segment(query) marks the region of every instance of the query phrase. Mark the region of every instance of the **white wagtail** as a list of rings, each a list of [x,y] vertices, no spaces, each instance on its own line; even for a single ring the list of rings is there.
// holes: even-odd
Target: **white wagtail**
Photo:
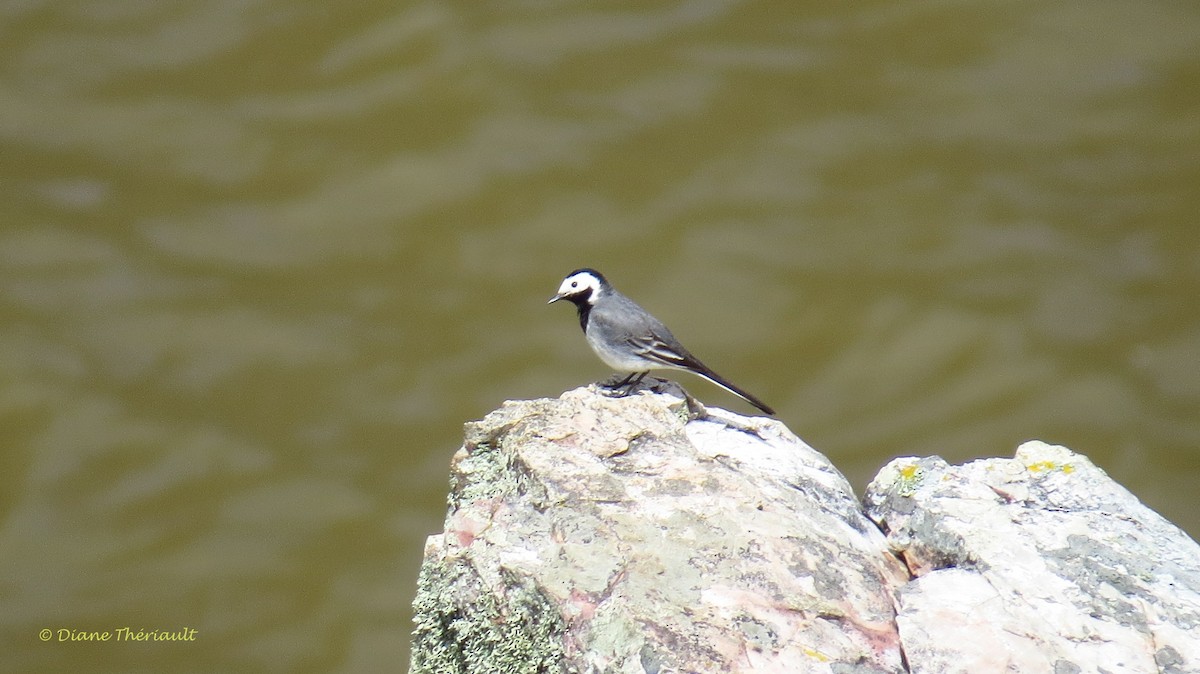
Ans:
[[[568,274],[549,303],[565,299],[575,304],[587,342],[600,359],[619,372],[630,374],[611,388],[627,387],[626,394],[646,376],[651,369],[673,369],[690,371],[737,395],[767,414],[773,415],[774,411],[759,399],[721,377],[691,354],[673,335],[666,326],[635,302],[616,290],[603,275],[593,269],[583,268]]]

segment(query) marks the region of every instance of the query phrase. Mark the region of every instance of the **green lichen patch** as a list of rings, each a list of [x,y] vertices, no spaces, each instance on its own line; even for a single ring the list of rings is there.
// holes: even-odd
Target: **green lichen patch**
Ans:
[[[484,585],[466,561],[427,560],[421,570],[414,607],[415,623],[410,674],[563,674],[562,635],[566,627],[556,608],[532,582],[503,571],[500,597]]]
[[[519,495],[527,495],[535,504],[545,500],[544,488],[530,480],[530,472],[516,453],[508,450],[501,443],[476,445],[471,452],[457,462],[451,475],[448,503],[451,512],[476,500],[503,499]]]

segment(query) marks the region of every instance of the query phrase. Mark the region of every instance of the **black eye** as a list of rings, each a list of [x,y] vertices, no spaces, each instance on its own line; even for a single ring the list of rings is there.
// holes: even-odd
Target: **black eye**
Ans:
[[[571,287],[573,288],[577,288],[579,284],[578,285],[578,281],[574,281],[571,283]]]

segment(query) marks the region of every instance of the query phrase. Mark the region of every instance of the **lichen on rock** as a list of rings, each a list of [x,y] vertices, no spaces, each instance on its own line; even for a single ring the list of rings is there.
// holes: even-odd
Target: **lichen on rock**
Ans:
[[[894,621],[893,591],[908,576],[902,564],[887,551],[882,534],[864,515],[849,485],[827,459],[802,443],[778,421],[705,409],[674,386],[650,383],[666,394],[641,393],[616,399],[591,388],[570,391],[558,399],[512,402],[467,427],[466,440],[452,462],[452,490],[445,532],[430,539],[420,581],[412,672],[554,672],[666,672],[835,671],[839,665],[877,672],[904,671]]]
[[[954,467],[937,456],[896,459],[879,472],[861,503],[830,460],[806,445],[778,421],[703,408],[674,385],[652,380],[634,395],[615,399],[590,386],[553,399],[510,402],[466,428],[465,442],[453,459],[445,530],[429,538],[418,587],[411,674],[476,674],[861,673],[1158,672],[1180,674],[1200,672],[1200,546],[1095,467],[1085,456],[1041,442],[1024,443],[1012,459],[985,459]]]

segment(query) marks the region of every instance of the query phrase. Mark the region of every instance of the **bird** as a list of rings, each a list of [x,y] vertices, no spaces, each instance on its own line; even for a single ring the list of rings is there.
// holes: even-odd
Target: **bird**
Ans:
[[[568,274],[548,304],[564,300],[572,302],[577,308],[579,320],[588,344],[602,361],[619,372],[629,374],[610,388],[617,389],[626,385],[626,395],[653,369],[667,369],[688,371],[700,376],[738,396],[768,415],[774,415],[775,411],[761,400],[720,376],[688,351],[663,323],[631,299],[617,291],[601,273],[591,268],[580,268]]]

